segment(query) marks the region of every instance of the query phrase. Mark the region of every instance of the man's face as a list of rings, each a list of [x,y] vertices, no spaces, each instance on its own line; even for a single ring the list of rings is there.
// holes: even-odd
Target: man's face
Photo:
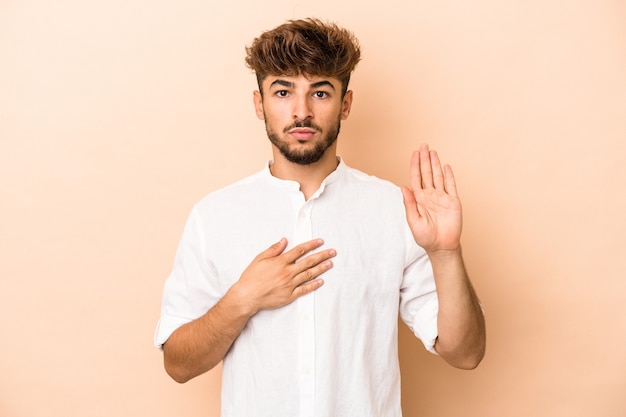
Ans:
[[[339,133],[341,120],[346,119],[349,114],[353,93],[349,91],[342,97],[342,85],[338,79],[331,77],[308,77],[301,75],[296,77],[282,76],[267,76],[262,84],[263,95],[258,91],[253,95],[257,117],[265,121],[268,137],[275,148],[286,159],[290,162],[302,165],[307,165],[317,162],[335,142]]]

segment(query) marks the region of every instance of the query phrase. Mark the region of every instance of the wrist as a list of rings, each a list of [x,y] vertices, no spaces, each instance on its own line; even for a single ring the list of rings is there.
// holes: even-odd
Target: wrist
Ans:
[[[254,316],[259,310],[247,295],[247,291],[241,287],[240,283],[236,282],[225,294],[221,301],[237,316],[247,318]]]
[[[456,248],[442,249],[430,250],[426,249],[427,254],[431,259],[442,259],[442,260],[454,258],[462,258],[462,254],[461,245],[459,244]]]

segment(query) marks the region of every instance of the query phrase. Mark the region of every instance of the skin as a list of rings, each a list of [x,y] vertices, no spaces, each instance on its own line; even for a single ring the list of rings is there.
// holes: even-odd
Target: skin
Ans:
[[[407,219],[417,243],[425,249],[431,259],[439,298],[438,335],[435,348],[442,358],[455,367],[469,369],[476,367],[483,357],[485,348],[485,325],[480,305],[464,267],[460,244],[462,217],[461,206],[451,168],[440,164],[437,154],[423,144],[411,159],[411,187],[402,187]],[[321,287],[324,283],[320,276],[332,267],[332,258],[337,255],[333,248],[315,252],[324,242],[320,239],[313,239],[285,252],[287,241],[282,239],[255,257],[239,279],[216,305],[201,317],[177,329],[163,346],[165,369],[174,380],[182,383],[211,369],[222,360],[251,317],[260,311],[280,308]],[[340,121],[349,117],[353,96],[352,90],[341,95],[341,82],[334,77],[276,76],[269,75],[262,83],[262,92],[254,91],[253,101],[257,117],[264,121],[272,144],[273,160],[270,170],[275,177],[299,182],[307,201],[326,177],[337,168],[336,142],[333,137],[338,133]]]
[[[462,369],[473,369],[479,364],[484,356],[486,344],[486,328],[481,306],[466,271],[462,257],[460,241],[462,225],[462,210],[452,169],[449,165],[442,166],[436,152],[429,150],[428,145],[421,145],[418,151],[413,152],[410,168],[411,188],[402,187],[407,220],[416,242],[426,250],[432,264],[439,299],[438,328],[439,334],[435,344],[435,349],[444,360],[453,366]]]
[[[279,140],[293,152],[310,152],[317,146],[326,140],[325,135],[329,132],[338,131],[340,121],[348,118],[351,109],[353,94],[351,90],[341,96],[342,86],[338,79],[330,77],[307,77],[303,76],[293,77],[269,75],[262,83],[263,94],[256,90],[252,96],[257,117],[265,122],[266,130],[277,134]],[[273,162],[270,168],[272,175],[282,179],[298,181],[307,200],[319,187],[325,178],[336,169],[338,163],[336,151],[337,142],[333,141],[319,159],[315,162],[307,164],[294,163],[284,156],[277,145],[272,142]],[[313,129],[288,129],[297,122],[306,120],[319,128]]]
[[[220,301],[205,314],[199,318],[178,328],[163,346],[165,370],[176,382],[183,383],[211,369],[222,360],[250,318],[260,311],[279,308],[319,288],[324,282],[320,279],[314,279],[333,266],[331,259],[337,253],[332,249],[311,253],[323,244],[322,239],[315,239],[301,244],[286,252],[287,240],[282,238],[255,258],[243,273],[238,282],[231,287]]]

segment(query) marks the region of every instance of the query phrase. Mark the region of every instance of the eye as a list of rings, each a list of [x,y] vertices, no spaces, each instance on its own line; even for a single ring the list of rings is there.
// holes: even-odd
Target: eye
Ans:
[[[275,95],[279,97],[287,97],[288,95],[288,91],[286,90],[279,90],[275,92]]]
[[[323,91],[316,91],[314,94],[315,97],[318,98],[326,98],[330,95],[327,92]]]

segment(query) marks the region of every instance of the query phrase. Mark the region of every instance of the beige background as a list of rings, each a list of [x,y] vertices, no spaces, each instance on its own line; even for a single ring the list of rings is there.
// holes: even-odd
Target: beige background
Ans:
[[[429,142],[455,168],[465,208],[464,246],[467,264],[488,315],[488,354],[479,368],[471,372],[453,370],[428,353],[403,329],[400,336],[405,416],[452,417],[623,417],[626,413],[626,239],[626,4],[620,0],[434,1],[203,1],[191,0],[27,1],[0,0],[0,415],[4,417],[93,416],[218,416],[219,370],[180,386],[170,380],[162,369],[160,353],[152,347],[152,334],[158,316],[161,292],[190,206],[205,194],[259,169],[270,154],[262,123],[255,118],[251,102],[254,78],[243,64],[244,46],[262,31],[291,18],[315,16],[333,20],[352,29],[361,41],[364,57],[353,78],[355,100],[351,117],[343,125],[339,151],[349,164],[400,184],[407,182],[409,152],[421,142]]]

